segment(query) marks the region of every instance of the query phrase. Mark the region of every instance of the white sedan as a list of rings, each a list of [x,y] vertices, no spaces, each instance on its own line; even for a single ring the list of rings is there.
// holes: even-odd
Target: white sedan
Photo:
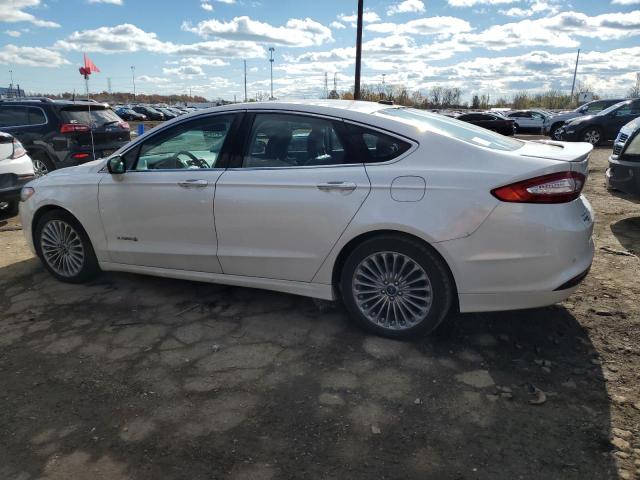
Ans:
[[[432,330],[453,310],[469,312],[530,308],[553,304],[568,297],[588,272],[594,254],[592,209],[582,194],[592,145],[580,143],[518,141],[454,119],[413,109],[367,102],[321,101],[314,102],[237,104],[191,113],[155,128],[106,159],[56,171],[29,184],[22,192],[21,213],[26,239],[51,274],[64,282],[83,282],[104,269],[275,290],[329,300],[341,298],[355,322],[379,334],[398,338]]]

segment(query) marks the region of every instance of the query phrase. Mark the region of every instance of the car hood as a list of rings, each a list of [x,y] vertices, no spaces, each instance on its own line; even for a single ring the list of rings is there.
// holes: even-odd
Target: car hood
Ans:
[[[566,112],[561,112],[557,114],[551,116],[546,119],[547,123],[552,123],[558,121],[565,121],[573,119],[580,116],[581,114],[577,112],[573,111],[570,111]]]
[[[593,150],[593,146],[589,143],[581,142],[564,142],[548,140],[536,140],[534,141],[527,141],[523,147],[517,152],[524,156],[550,159],[554,160],[570,162],[583,162]]]
[[[107,159],[105,158],[92,161],[76,166],[68,167],[55,170],[49,173],[43,178],[60,176],[81,174],[90,173],[95,173],[101,170],[105,166]]]

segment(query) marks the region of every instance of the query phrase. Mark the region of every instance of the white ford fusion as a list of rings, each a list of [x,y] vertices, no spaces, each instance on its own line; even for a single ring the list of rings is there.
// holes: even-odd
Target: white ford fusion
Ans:
[[[593,212],[581,192],[587,173],[591,144],[516,140],[450,118],[413,109],[366,102],[322,101],[307,103],[261,103],[232,105],[191,113],[149,131],[108,158],[56,171],[29,184],[22,191],[21,213],[26,239],[51,274],[64,282],[84,282],[101,270],[123,271],[281,291],[323,299],[341,298],[355,322],[379,334],[397,337],[433,330],[452,309],[469,312],[530,308],[553,304],[568,297],[588,272],[593,256]]]

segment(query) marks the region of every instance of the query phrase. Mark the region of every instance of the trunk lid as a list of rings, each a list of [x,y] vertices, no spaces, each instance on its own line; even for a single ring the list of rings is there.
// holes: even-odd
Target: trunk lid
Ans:
[[[564,142],[549,140],[535,140],[525,142],[525,144],[518,152],[520,155],[529,157],[550,159],[559,161],[568,162],[571,170],[579,172],[587,176],[589,156],[593,149],[591,144],[584,142]]]

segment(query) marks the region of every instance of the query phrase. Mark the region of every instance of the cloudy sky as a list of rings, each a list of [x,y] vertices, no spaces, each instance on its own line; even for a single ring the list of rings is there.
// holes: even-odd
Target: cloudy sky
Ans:
[[[243,59],[247,60],[249,96],[269,90],[269,47],[275,47],[274,80],[275,95],[281,98],[319,97],[324,92],[324,76],[327,71],[330,87],[335,76],[339,90],[352,89],[356,0],[179,0],[0,0],[0,86],[8,85],[11,69],[15,82],[28,91],[55,92],[84,88],[78,70],[85,51],[103,71],[91,77],[92,90],[106,90],[110,78],[113,91],[132,91],[131,65],[135,66],[137,92],[182,93],[190,91],[211,98],[243,98]],[[640,71],[640,0],[364,0],[363,83],[374,84],[384,81],[426,91],[433,85],[461,87],[467,99],[474,93],[508,97],[519,90],[539,91],[551,88],[569,90],[577,48],[582,49],[579,79],[594,87],[595,92],[604,96],[624,95]]]

